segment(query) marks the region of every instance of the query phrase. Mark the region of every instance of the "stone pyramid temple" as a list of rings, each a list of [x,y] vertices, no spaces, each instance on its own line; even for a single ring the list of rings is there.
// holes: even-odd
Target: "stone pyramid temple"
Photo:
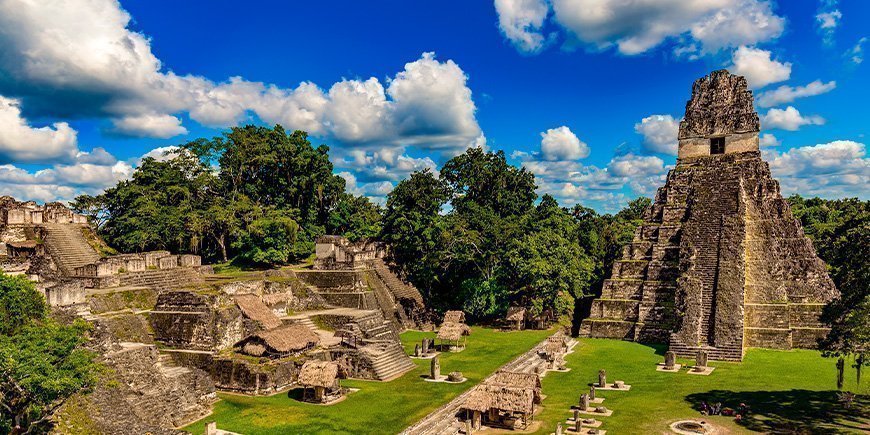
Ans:
[[[614,263],[611,278],[604,282],[601,297],[593,302],[590,317],[582,322],[581,336],[665,343],[678,355],[690,357],[705,349],[711,359],[742,360],[745,347],[785,348],[816,347],[816,340],[828,332],[818,319],[824,305],[839,294],[822,263],[791,211],[759,150],[759,118],[753,107],[753,97],[745,79],[721,69],[695,81],[679,131],[678,161],[643,217],[645,221],[636,231],[632,242],[624,248],[622,258]]]

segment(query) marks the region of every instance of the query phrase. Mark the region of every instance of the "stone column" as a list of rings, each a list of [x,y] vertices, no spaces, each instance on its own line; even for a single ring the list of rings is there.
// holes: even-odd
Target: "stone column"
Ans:
[[[558,435],[562,435],[562,424],[561,422],[557,424],[556,430],[555,434]]]
[[[431,377],[434,381],[440,378],[440,365],[439,358],[437,355],[432,358],[430,366],[431,372]]]
[[[595,396],[596,389],[595,385],[591,385],[593,386],[590,386],[589,397],[590,400],[595,400],[596,397]]]
[[[703,350],[699,350],[696,356],[696,366],[699,367],[707,367],[707,364],[708,356],[707,352]]]
[[[472,423],[471,419],[467,419],[465,422],[465,431],[466,435],[470,435],[473,432]]]
[[[602,369],[600,370],[599,371],[599,380],[598,387],[599,387],[603,388],[607,386],[606,381],[606,370]]]
[[[216,422],[212,421],[213,422],[208,422],[205,429],[205,435],[216,435],[217,433],[217,429]]]
[[[428,355],[429,353],[429,340],[428,338],[424,338],[422,341],[422,351],[423,355]]]
[[[674,369],[675,365],[676,354],[672,351],[667,351],[665,354],[665,369],[672,370]]]
[[[422,356],[420,343],[415,345],[414,356],[416,357],[420,357]]]
[[[589,405],[590,403],[588,394],[585,394],[585,393],[580,396],[579,407],[580,410],[584,411],[588,410],[590,406]]]
[[[574,431],[579,433],[582,426],[581,419],[579,411],[579,409],[574,409],[573,418],[574,416],[574,426],[575,424]]]

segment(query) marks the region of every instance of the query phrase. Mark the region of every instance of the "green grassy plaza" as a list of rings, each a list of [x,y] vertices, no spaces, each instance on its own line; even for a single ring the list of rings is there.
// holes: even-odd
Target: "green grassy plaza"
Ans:
[[[580,343],[566,359],[571,371],[564,373],[551,372],[543,379],[544,407],[536,417],[541,423],[538,433],[552,433],[559,422],[570,416],[569,408],[597,377],[598,369],[606,368],[609,380],[622,380],[633,386],[629,392],[600,391],[597,396],[606,398],[603,405],[615,412],[612,416],[600,418],[609,434],[666,433],[667,425],[674,420],[701,417],[694,407],[703,401],[718,402],[734,408],[742,402],[751,406],[754,415],[738,424],[732,417],[713,416],[708,420],[735,433],[768,432],[775,429],[793,430],[785,433],[857,433],[868,430],[870,404],[864,396],[852,409],[844,409],[836,400],[834,362],[813,351],[783,351],[748,349],[743,363],[710,362],[717,369],[709,376],[657,372],[654,365],[662,360],[663,349],[616,340],[581,339]],[[205,421],[217,420],[219,428],[251,435],[282,433],[396,433],[472,386],[497,368],[542,340],[550,331],[503,332],[475,327],[464,352],[441,354],[442,373],[459,370],[470,380],[458,385],[425,382],[420,377],[428,372],[429,360],[415,360],[419,368],[391,382],[344,380],[343,385],[359,389],[342,402],[328,406],[301,403],[284,392],[267,398],[222,394],[212,415],[185,428],[195,434],[203,434]],[[407,332],[401,336],[409,352],[417,342],[433,333]],[[868,394],[867,384],[856,387],[854,368],[847,370],[845,389]]]
[[[397,433],[476,384],[499,367],[529,349],[549,335],[553,331],[529,331],[503,332],[473,326],[467,348],[460,353],[440,353],[441,372],[461,371],[468,381],[460,384],[434,383],[425,381],[420,377],[429,372],[430,360],[414,360],[419,367],[390,382],[347,380],[342,381],[343,386],[360,389],[341,402],[327,406],[304,403],[288,396],[286,392],[267,397],[253,397],[220,393],[221,401],[215,404],[213,414],[185,428],[193,434],[203,434],[206,421],[217,421],[218,428],[250,435],[265,434],[327,433],[382,434]],[[400,335],[408,353],[425,337],[433,338],[435,334],[411,331]]]

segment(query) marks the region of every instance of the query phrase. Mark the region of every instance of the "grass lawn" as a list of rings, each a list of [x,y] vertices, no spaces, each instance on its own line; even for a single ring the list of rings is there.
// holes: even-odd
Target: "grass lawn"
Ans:
[[[206,421],[217,421],[218,428],[248,435],[286,433],[362,433],[382,434],[397,433],[472,386],[504,364],[529,349],[549,335],[553,331],[531,331],[503,332],[473,326],[466,350],[458,353],[441,353],[441,372],[461,371],[469,380],[461,384],[431,383],[420,378],[429,371],[430,360],[415,360],[418,368],[391,382],[344,380],[342,385],[361,389],[349,395],[345,401],[328,406],[316,405],[300,402],[284,393],[268,397],[252,397],[228,394],[219,394],[221,401],[215,404],[213,414],[184,429],[194,434],[203,434]],[[410,331],[400,335],[408,353],[425,337],[434,337],[434,333],[426,333]]]
[[[610,434],[647,434],[666,433],[667,425],[679,419],[701,417],[694,407],[704,401],[736,408],[741,402],[750,405],[754,417],[737,424],[733,418],[717,416],[708,420],[737,433],[770,432],[776,429],[787,429],[779,433],[856,433],[870,431],[870,390],[866,381],[856,388],[854,368],[847,369],[845,389],[865,394],[856,406],[849,410],[843,409],[836,401],[834,360],[822,358],[818,352],[802,350],[784,351],[749,349],[742,363],[710,362],[717,369],[709,376],[688,375],[683,369],[680,373],[664,373],[655,371],[655,364],[663,361],[663,349],[625,341],[581,338],[581,342],[566,359],[571,371],[566,373],[551,372],[542,381],[544,395],[543,410],[537,418],[544,422],[538,433],[553,433],[557,422],[569,417],[569,406],[576,403],[580,394],[588,391],[590,383],[597,380],[598,369],[607,369],[607,381],[622,380],[633,387],[627,392],[599,391],[596,396],[607,398],[602,405],[614,411],[612,416],[599,418],[605,423],[600,427]],[[692,364],[691,360],[678,360],[684,364]]]

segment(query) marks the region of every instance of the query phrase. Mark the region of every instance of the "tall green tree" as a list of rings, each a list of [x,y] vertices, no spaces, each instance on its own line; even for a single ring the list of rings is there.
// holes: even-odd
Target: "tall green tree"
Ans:
[[[823,354],[837,360],[838,376],[838,388],[842,388],[843,373],[846,360],[851,360],[859,380],[863,367],[869,365],[870,332],[870,201],[861,201],[856,198],[835,200],[826,200],[818,198],[805,199],[797,195],[789,198],[793,214],[801,221],[805,232],[812,240],[818,255],[827,263],[831,277],[840,292],[840,296],[826,305],[822,319],[831,326],[831,331],[821,342]]]
[[[24,434],[47,431],[50,427],[50,417],[70,396],[93,386],[98,372],[93,353],[85,349],[87,324],[80,319],[71,325],[61,325],[48,317],[45,302],[29,281],[22,277],[14,277],[0,274],[0,360],[0,433]]]

